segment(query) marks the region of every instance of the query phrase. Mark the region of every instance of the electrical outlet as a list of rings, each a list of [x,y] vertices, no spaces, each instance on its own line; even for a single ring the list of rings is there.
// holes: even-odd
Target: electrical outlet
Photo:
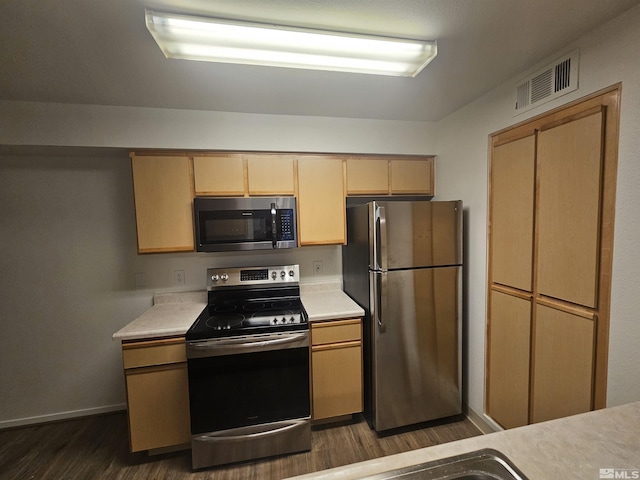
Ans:
[[[184,270],[174,270],[174,284],[177,285],[184,285],[185,283],[185,277]]]
[[[322,274],[323,270],[323,262],[319,260],[315,261],[313,261],[313,273],[314,275],[318,275]]]
[[[136,288],[140,288],[145,286],[144,273],[140,272],[136,273],[134,273],[134,277],[135,285]]]

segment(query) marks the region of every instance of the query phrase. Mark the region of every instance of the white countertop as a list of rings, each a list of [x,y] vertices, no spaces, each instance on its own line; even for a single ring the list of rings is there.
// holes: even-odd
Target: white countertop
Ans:
[[[600,477],[600,469],[616,469],[615,473],[625,470],[627,476],[619,476],[614,478],[640,478],[640,402],[629,404],[490,434],[425,448],[295,477],[298,480],[349,480],[486,448],[493,448],[505,454],[529,480],[571,479],[582,480],[615,477]]]
[[[311,284],[304,288],[301,285],[301,299],[305,309],[309,317],[309,322],[334,319],[363,317],[364,313],[363,309],[346,294],[338,288],[330,289],[314,289]]]
[[[154,295],[154,305],[113,335],[113,340],[136,340],[184,335],[195,320],[207,305],[207,298],[206,291],[191,292],[162,293]]]
[[[207,291],[165,293],[154,294],[154,305],[113,335],[113,340],[137,340],[184,335],[207,304]],[[314,284],[301,285],[301,299],[309,317],[309,321],[360,317],[364,315],[363,310],[341,290],[339,282],[338,283]]]

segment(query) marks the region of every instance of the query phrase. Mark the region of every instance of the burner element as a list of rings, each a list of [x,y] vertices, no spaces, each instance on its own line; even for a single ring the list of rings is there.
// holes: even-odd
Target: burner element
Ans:
[[[234,311],[237,310],[237,306],[232,304],[223,304],[221,305],[213,305],[212,307],[212,311],[216,313],[224,313],[226,314]]]
[[[265,303],[259,302],[249,302],[247,303],[246,303],[242,306],[243,310],[251,312],[257,312],[265,309]]]
[[[206,322],[207,327],[211,328],[215,330],[226,330],[230,329],[237,328],[244,322],[245,316],[241,314],[226,314],[221,316],[213,316],[207,319]]]
[[[286,300],[282,300],[284,301],[275,301],[270,303],[270,307],[276,309],[283,309],[288,308],[292,306],[292,301]]]

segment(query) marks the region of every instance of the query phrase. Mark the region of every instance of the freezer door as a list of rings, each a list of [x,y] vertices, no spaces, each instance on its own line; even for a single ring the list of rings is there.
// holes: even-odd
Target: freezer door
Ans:
[[[370,242],[372,246],[371,261],[374,270],[389,270],[422,267],[458,265],[462,264],[462,201],[435,202],[427,201],[400,201],[398,202],[374,202],[370,204]]]
[[[461,267],[438,268],[371,273],[372,335],[372,422],[375,430],[379,431],[445,417],[461,413],[460,320],[460,297]]]

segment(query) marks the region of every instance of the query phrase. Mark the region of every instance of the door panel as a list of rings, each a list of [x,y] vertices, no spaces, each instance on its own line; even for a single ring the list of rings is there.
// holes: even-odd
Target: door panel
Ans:
[[[539,422],[590,411],[592,407],[593,370],[594,352],[594,321],[583,317],[541,305],[536,305],[533,379],[532,423]]]
[[[538,141],[539,177],[538,226],[538,290],[541,294],[590,307],[597,307],[598,260],[599,256],[602,147],[603,113],[599,112],[539,133]]]
[[[491,313],[489,326],[488,363],[488,382],[487,413],[504,428],[512,428],[528,424],[529,396],[531,301],[496,291],[490,291]]]
[[[459,292],[460,267],[395,271],[375,274],[378,288],[383,284],[383,277],[387,276],[386,291],[383,287],[380,297],[382,302],[382,326],[374,318],[372,322],[374,342],[374,421],[376,430],[382,430],[448,416],[460,413],[458,296]]]
[[[460,264],[462,256],[461,234],[462,224],[462,203],[458,201],[448,202],[378,202],[379,206],[385,209],[387,236],[387,253],[388,269],[408,268],[430,266],[443,266]],[[379,241],[375,244],[379,249]]]
[[[535,158],[535,135],[530,136],[493,148],[491,164],[491,273],[493,282],[531,292],[532,288],[532,265],[534,212]]]

